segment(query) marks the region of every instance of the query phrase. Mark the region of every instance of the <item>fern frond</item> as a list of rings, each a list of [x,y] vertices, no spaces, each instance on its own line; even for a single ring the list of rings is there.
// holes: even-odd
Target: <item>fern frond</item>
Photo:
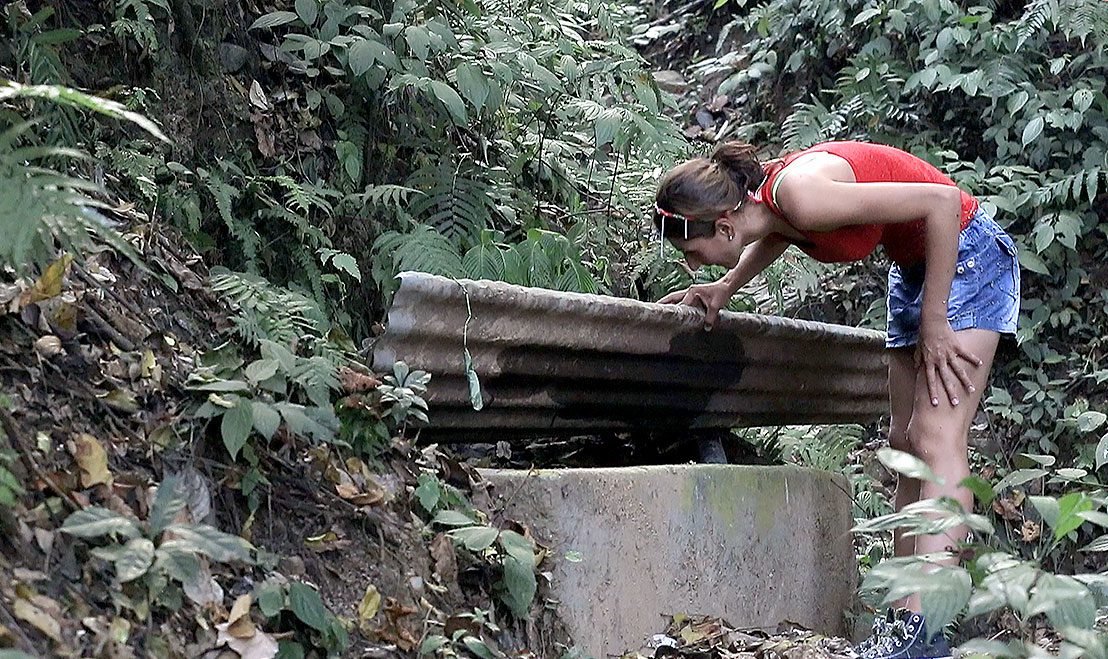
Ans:
[[[394,276],[403,271],[417,271],[451,277],[460,277],[464,275],[461,258],[454,244],[430,227],[421,224],[409,233],[393,232],[384,233],[375,241],[372,249],[373,257],[372,274],[379,287],[387,293],[395,290]]]
[[[1017,51],[1026,41],[1040,32],[1049,21],[1054,21],[1058,15],[1058,0],[1033,0],[1026,5],[1023,15],[1015,23],[1015,27],[1017,39],[1016,47]]]
[[[1092,36],[1093,43],[1100,44],[1100,48],[1104,48],[1108,43],[1108,3],[1103,0],[1060,0],[1058,16],[1059,28],[1066,37],[1079,39],[1084,47],[1088,37]]]
[[[407,185],[425,193],[413,200],[408,210],[413,217],[434,227],[455,244],[470,245],[478,242],[481,231],[490,226],[493,210],[489,201],[489,185],[485,181],[468,178],[458,171],[451,171],[446,165],[432,169],[428,167],[417,172],[407,181]]]
[[[308,242],[312,248],[329,247],[332,243],[319,228],[311,224],[306,216],[293,212],[287,208],[280,206],[275,206],[257,211],[259,217],[278,220],[287,224],[295,230],[298,238],[303,242]]]
[[[327,336],[328,324],[316,303],[306,296],[275,286],[264,279],[253,274],[233,272],[222,268],[214,268],[210,276],[212,290],[219,293],[235,306],[236,312],[232,317],[236,333],[250,344],[258,346],[263,339],[288,346],[294,346],[303,342],[306,337],[310,339]]]
[[[782,137],[786,152],[805,148],[819,142],[841,136],[851,110],[857,109],[858,101],[850,101],[833,111],[825,106],[816,98],[810,103],[800,103],[794,106],[794,112],[782,123]]]
[[[360,200],[363,205],[375,205],[386,209],[399,210],[408,205],[413,195],[423,195],[422,191],[406,186],[389,184],[367,186],[363,192],[351,196]]]
[[[242,191],[224,182],[219,174],[198,168],[197,173],[207,190],[211,195],[220,216],[232,237],[237,240],[242,251],[248,268],[252,271],[257,270],[259,252],[261,247],[261,239],[251,222],[237,218],[234,211],[234,204],[240,195]]]
[[[91,248],[97,241],[106,243],[145,269],[138,254],[94,208],[101,204],[86,195],[100,190],[99,186],[85,180],[63,175],[47,168],[27,165],[26,157],[15,155],[21,152],[25,155],[32,150],[24,149],[0,154],[0,236],[0,263],[21,270],[30,264],[43,265],[54,257],[55,244],[76,254]],[[35,149],[39,155],[56,155],[69,154],[65,149]]]

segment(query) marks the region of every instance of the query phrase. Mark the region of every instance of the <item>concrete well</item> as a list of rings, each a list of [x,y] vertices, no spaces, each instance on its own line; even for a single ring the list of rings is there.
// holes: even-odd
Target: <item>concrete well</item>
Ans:
[[[842,476],[803,468],[723,465],[682,465],[598,469],[516,470],[481,470],[493,485],[495,500],[509,518],[527,521],[537,539],[551,549],[554,595],[559,601],[560,612],[579,647],[599,659],[639,648],[651,635],[664,630],[665,616],[676,613],[718,615],[739,626],[774,627],[785,619],[825,633],[843,632],[842,614],[851,603],[856,583],[856,568],[849,531],[852,521],[848,484]]]

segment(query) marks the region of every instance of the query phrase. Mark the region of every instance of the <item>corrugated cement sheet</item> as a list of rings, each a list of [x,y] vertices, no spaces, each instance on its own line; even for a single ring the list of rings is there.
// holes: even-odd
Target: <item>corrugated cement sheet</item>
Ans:
[[[887,368],[881,332],[760,315],[724,312],[711,332],[703,331],[700,311],[687,307],[639,302],[627,299],[520,287],[499,282],[456,280],[420,273],[405,273],[388,315],[387,332],[376,342],[373,369],[388,372],[397,359],[433,374],[429,392],[431,433],[463,434],[496,429],[519,435],[548,435],[613,429],[646,430],[863,422],[874,420],[887,409]],[[473,410],[464,367],[464,347],[470,351],[481,385],[484,410]]]

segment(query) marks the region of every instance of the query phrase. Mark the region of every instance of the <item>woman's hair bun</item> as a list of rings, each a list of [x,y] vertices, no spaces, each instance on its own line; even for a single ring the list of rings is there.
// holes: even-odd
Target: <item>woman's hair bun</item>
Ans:
[[[729,176],[744,193],[756,189],[761,183],[764,177],[764,172],[757,158],[755,147],[749,144],[737,141],[730,141],[718,145],[710,155],[710,160],[725,169]]]

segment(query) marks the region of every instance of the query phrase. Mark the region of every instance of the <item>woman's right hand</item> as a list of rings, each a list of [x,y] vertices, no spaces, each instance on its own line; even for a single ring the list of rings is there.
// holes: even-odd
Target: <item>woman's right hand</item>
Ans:
[[[713,283],[693,285],[686,289],[670,293],[659,300],[660,304],[683,304],[703,308],[705,312],[704,323],[704,330],[710,331],[718,317],[719,311],[727,305],[735,291],[721,278]]]

